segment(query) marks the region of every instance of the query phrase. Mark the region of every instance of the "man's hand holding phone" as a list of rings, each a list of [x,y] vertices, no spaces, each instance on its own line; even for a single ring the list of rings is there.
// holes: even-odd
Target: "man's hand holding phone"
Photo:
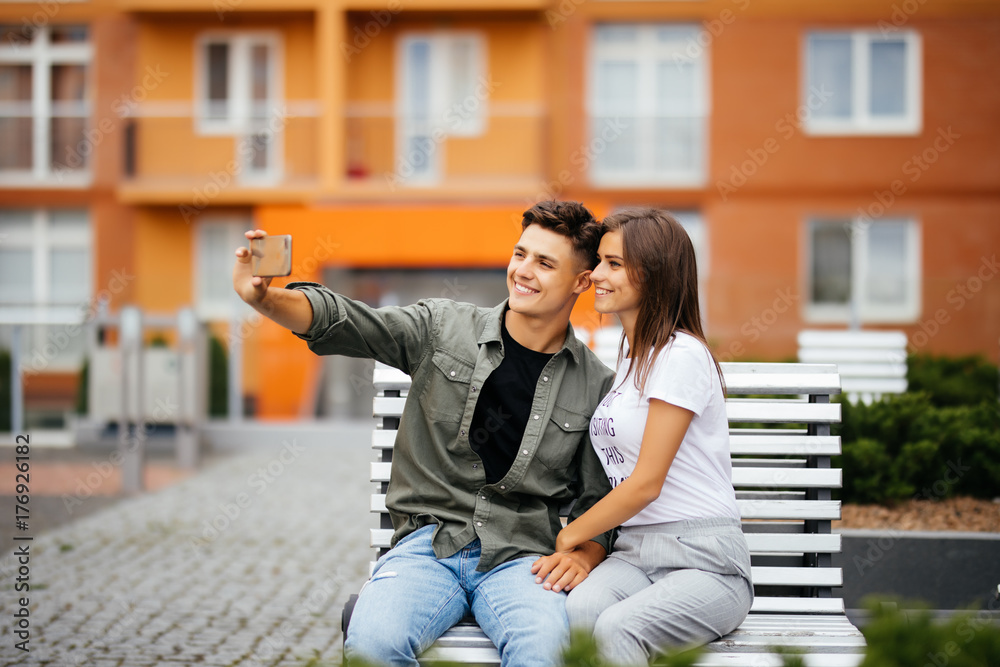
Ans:
[[[301,291],[284,289],[268,290],[272,277],[279,275],[289,275],[291,270],[291,236],[279,236],[269,237],[262,229],[245,232],[250,247],[240,247],[235,252],[236,260],[233,272],[234,289],[243,301],[265,316],[282,326],[298,333],[305,333],[310,329],[313,317],[312,307],[307,298]]]

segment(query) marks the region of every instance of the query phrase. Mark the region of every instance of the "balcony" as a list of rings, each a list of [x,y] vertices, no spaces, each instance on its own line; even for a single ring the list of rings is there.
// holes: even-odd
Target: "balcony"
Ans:
[[[300,202],[314,197],[319,187],[318,145],[316,140],[319,120],[312,103],[278,106],[270,113],[236,127],[210,118],[197,117],[187,108],[168,114],[166,109],[127,119],[126,128],[124,177],[119,187],[119,197],[127,203],[161,205],[190,203],[200,210],[208,205]]]
[[[539,103],[492,103],[487,112],[473,114],[457,108],[438,116],[438,120],[397,114],[390,103],[349,104],[345,113],[346,179],[339,195],[346,199],[387,198],[413,199],[503,197],[535,197],[544,193],[545,147],[547,143],[547,119]]]

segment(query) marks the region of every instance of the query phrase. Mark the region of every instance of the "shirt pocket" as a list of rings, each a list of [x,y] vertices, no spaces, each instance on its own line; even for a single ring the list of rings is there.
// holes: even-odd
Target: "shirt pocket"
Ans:
[[[569,466],[583,440],[583,436],[589,427],[590,421],[590,416],[556,405],[551,414],[549,426],[543,434],[536,451],[535,457],[544,465],[551,470],[562,469]]]
[[[457,424],[461,421],[469,393],[469,389],[475,368],[475,363],[462,358],[446,350],[436,349],[432,357],[432,365],[428,372],[427,382],[419,397],[419,401],[426,415],[435,421]]]

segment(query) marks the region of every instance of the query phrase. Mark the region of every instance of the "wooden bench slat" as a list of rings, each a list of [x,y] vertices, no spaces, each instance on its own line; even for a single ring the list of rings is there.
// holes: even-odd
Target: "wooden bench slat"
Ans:
[[[839,553],[841,546],[841,536],[837,534],[817,534],[745,533],[751,553]],[[388,548],[393,533],[393,529],[370,529],[370,546],[374,548]],[[373,504],[372,511],[383,511],[376,508],[376,502],[373,496]]]
[[[801,520],[836,520],[841,518],[840,501],[819,501],[807,500],[799,501],[777,500],[745,500],[737,499],[737,504],[740,510],[740,514],[743,519],[778,519]]]
[[[831,587],[844,585],[841,568],[799,567],[777,567],[755,566],[751,568],[751,577],[755,585],[782,586]]]
[[[908,370],[906,363],[894,363],[838,362],[837,365],[841,378],[842,390],[845,379],[849,377],[896,378],[906,378]]]
[[[740,489],[735,489],[737,500],[806,500],[806,491],[801,491],[786,490],[778,491],[762,490]]]
[[[751,374],[741,375],[728,375],[724,374],[728,394],[787,394],[791,395],[808,394],[838,394],[841,390],[841,377],[835,374],[817,374],[803,375],[779,374],[755,375]]]
[[[733,467],[754,468],[765,468],[769,467],[780,468],[806,468],[807,460],[803,458],[787,458],[777,459],[753,457],[745,457],[743,458],[733,458],[731,462]]]
[[[375,418],[394,417],[399,417],[402,413],[406,398],[400,397],[394,397],[376,396],[373,401],[373,415]]]
[[[743,519],[760,520],[787,520],[791,521],[814,520],[838,520],[841,516],[840,501],[788,500],[781,500],[743,499],[738,497],[736,501]],[[373,494],[371,504],[371,512],[384,512],[384,494]]]
[[[841,442],[839,436],[786,435],[773,431],[767,434],[745,434],[739,433],[730,435],[731,454],[739,456],[746,455],[837,455],[841,453]]]
[[[841,549],[841,534],[812,534],[806,533],[792,534],[770,533],[744,533],[751,553],[839,553]]]
[[[730,393],[779,393],[800,394],[813,393],[818,394],[839,393],[840,389],[839,374],[836,365],[829,363],[810,364],[806,363],[764,363],[722,362],[721,366],[726,383]],[[410,377],[396,369],[377,363],[373,376],[373,384],[377,390],[406,390],[410,384]]]
[[[786,435],[784,430],[768,429],[766,434],[749,434],[739,433],[730,435],[731,453],[735,456],[762,456],[766,455],[783,456],[794,456],[798,455],[817,456],[837,455],[841,453],[841,442],[839,436]],[[397,431],[376,429],[372,431],[372,449],[392,449]]]
[[[397,432],[396,430],[372,430],[372,448],[377,450],[392,449],[394,446],[395,439]]]
[[[816,348],[799,348],[798,357],[805,363],[816,362],[821,362],[837,364],[844,362],[852,363],[865,362],[896,364],[906,364],[906,348],[893,349],[883,348],[876,349],[868,348],[836,348],[832,347]]]
[[[840,405],[835,403],[808,403],[790,400],[775,400],[761,403],[747,401],[729,400],[726,405],[728,418],[731,422],[796,423],[835,423],[840,421]],[[377,418],[401,416],[406,399],[402,397],[375,396],[373,403],[373,416]]]
[[[811,597],[769,597],[755,596],[751,609],[751,613],[783,613],[806,614],[844,614],[844,609],[843,599],[834,597],[827,598]]]
[[[756,486],[786,488],[841,488],[842,471],[838,468],[767,468],[733,467],[732,472],[732,479],[734,486],[742,487],[749,486]]]
[[[841,470],[834,468],[830,469],[818,468],[788,469],[780,468],[734,468],[732,472],[734,486],[752,486],[802,488],[841,488]],[[379,483],[390,481],[391,463],[383,462],[370,462],[370,481]],[[768,518],[806,518],[796,516],[782,517],[769,516]]]
[[[764,402],[743,401],[734,399],[726,402],[727,415],[730,422],[793,423],[808,423],[829,424],[838,423],[841,419],[841,405],[836,403],[809,403],[790,400],[779,400]]]
[[[866,392],[889,393],[903,393],[907,390],[908,382],[905,378],[898,379],[884,378],[852,378],[844,377],[844,392]]]

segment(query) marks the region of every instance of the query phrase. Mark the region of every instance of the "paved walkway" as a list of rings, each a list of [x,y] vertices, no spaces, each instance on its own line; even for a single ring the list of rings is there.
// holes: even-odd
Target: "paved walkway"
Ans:
[[[12,624],[17,595],[12,590],[17,568],[7,541],[0,563],[0,665],[84,665],[96,667],[176,667],[193,664],[240,667],[282,665],[339,665],[341,653],[340,617],[343,603],[365,580],[372,551],[368,546],[368,531],[376,519],[367,511],[372,485],[368,482],[369,428],[355,423],[338,428],[336,441],[321,447],[275,438],[272,444],[213,463],[194,477],[162,491],[128,500],[36,537],[30,545],[30,654],[16,650]]]

